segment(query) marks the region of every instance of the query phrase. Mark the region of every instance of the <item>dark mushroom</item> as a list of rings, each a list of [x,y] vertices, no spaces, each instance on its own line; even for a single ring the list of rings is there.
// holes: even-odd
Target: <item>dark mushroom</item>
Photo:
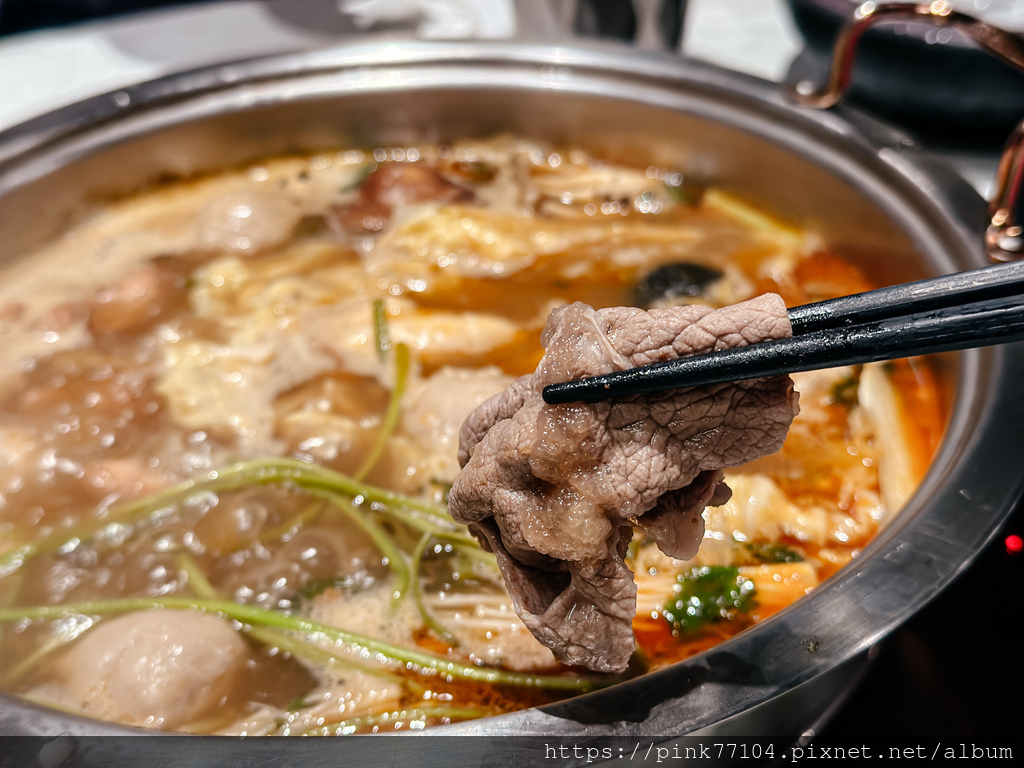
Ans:
[[[647,275],[638,282],[634,290],[634,300],[636,307],[647,308],[659,301],[670,301],[682,298],[695,298],[703,294],[710,285],[723,277],[723,272],[717,269],[689,262],[679,262],[662,266]]]

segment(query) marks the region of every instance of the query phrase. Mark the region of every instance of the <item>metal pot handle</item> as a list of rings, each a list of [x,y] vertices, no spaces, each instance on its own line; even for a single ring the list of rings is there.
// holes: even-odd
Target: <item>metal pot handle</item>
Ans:
[[[834,45],[829,76],[825,85],[818,90],[810,81],[799,81],[788,88],[788,96],[801,105],[823,109],[835,106],[849,88],[856,49],[861,36],[871,26],[888,22],[924,21],[943,27],[951,27],[965,34],[981,47],[1004,62],[1024,71],[1024,41],[996,27],[954,10],[950,2],[937,0],[931,3],[915,4],[866,2],[859,6],[840,32]],[[998,167],[993,195],[989,205],[989,221],[985,235],[985,246],[989,258],[995,261],[1010,261],[1024,258],[1024,227],[1014,219],[1014,210],[1024,190],[1024,119],[1021,120],[1006,143]]]

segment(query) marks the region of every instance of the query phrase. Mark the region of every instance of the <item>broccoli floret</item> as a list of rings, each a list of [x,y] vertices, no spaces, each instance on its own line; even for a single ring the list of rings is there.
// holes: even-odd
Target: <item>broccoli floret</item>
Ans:
[[[733,618],[736,613],[748,613],[754,605],[755,589],[753,581],[741,575],[737,568],[724,566],[707,566],[693,568],[678,576],[673,596],[664,607],[663,614],[675,630],[682,632],[692,632],[715,620]]]

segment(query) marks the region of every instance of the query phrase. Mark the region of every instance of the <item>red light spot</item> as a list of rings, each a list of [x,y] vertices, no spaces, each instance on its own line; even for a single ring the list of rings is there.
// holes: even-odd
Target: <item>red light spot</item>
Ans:
[[[1021,552],[1024,547],[1024,541],[1019,535],[1008,535],[1005,540],[1005,546],[1007,553],[1013,555]]]

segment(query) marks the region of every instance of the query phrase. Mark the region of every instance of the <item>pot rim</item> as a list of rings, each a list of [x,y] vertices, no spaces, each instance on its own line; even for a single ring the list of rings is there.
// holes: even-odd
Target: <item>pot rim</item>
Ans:
[[[87,99],[0,132],[0,195],[119,140],[212,113],[212,109],[242,110],[277,101],[373,91],[451,87],[521,88],[603,95],[689,111],[768,140],[825,168],[864,193],[881,178],[885,185],[880,194],[922,250],[944,255],[943,270],[981,266],[984,201],[955,172],[921,152],[902,135],[847,107],[813,113],[786,102],[776,85],[705,64],[609,44],[566,45],[504,42],[413,43],[405,41],[363,43],[308,53],[275,55],[175,74]],[[964,569],[996,532],[1024,490],[1018,469],[1024,462],[1024,445],[1013,439],[1024,408],[1011,393],[1024,372],[1024,344],[963,352],[949,427],[927,476],[904,510],[875,537],[859,558],[822,584],[813,594],[709,651],[654,673],[560,703],[429,730],[437,735],[577,734],[664,737],[701,732],[826,673],[865,651],[925,604]],[[145,730],[59,713],[0,693],[0,733],[152,734]]]

